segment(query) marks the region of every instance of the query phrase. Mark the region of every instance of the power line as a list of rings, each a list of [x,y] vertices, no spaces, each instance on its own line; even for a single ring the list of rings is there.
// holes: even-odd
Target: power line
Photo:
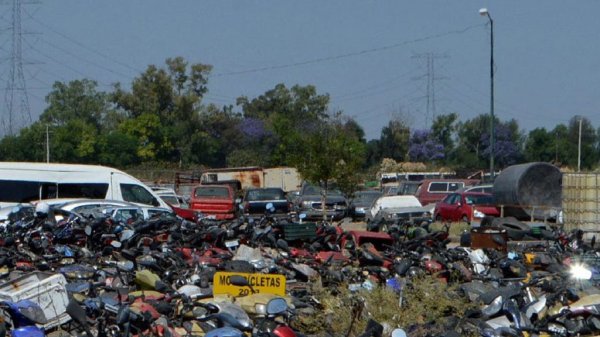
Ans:
[[[462,29],[449,31],[437,34],[405,41],[385,46],[361,50],[360,51],[313,59],[294,63],[250,69],[240,71],[217,73],[212,76],[216,77],[238,75],[274,70],[289,68],[312,64],[326,62],[351,57],[363,55],[397,48],[416,43],[435,39],[451,35],[462,34],[472,29],[486,25],[484,24],[477,24]]]
[[[73,67],[43,52],[32,45],[26,42],[30,49],[45,57],[58,65],[60,65],[76,73],[81,76],[88,78],[89,76]],[[101,84],[105,86],[112,86],[111,84],[99,82]]]
[[[90,65],[92,65],[98,68],[114,74],[120,76],[129,78],[132,75],[122,73],[117,71],[115,71],[107,67],[103,66],[88,59],[80,56],[65,49],[61,48],[54,44],[50,43],[46,41],[42,41],[51,47],[60,51],[77,59],[86,63]]]
[[[388,80],[374,84],[362,89],[340,95],[332,96],[331,99],[337,101],[344,101],[349,100],[358,99],[379,94],[394,89],[398,87],[398,84],[391,87],[386,87],[387,84],[389,84],[399,81],[397,80],[405,79],[406,76],[410,75],[416,71],[416,68],[413,69]],[[382,86],[384,89],[368,94],[365,93],[375,89],[381,88]]]
[[[49,25],[45,23],[34,17],[31,17],[32,20],[47,28],[48,30],[77,45],[82,48],[87,50],[90,52],[129,69],[140,73],[145,70],[142,70],[120,61],[114,58],[95,49],[90,47],[63,33],[55,29]]]

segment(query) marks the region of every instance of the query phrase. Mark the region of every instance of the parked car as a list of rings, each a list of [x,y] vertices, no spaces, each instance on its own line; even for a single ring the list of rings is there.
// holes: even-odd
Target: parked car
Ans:
[[[222,220],[233,219],[236,215],[238,200],[236,200],[235,192],[231,185],[225,184],[221,185],[200,185],[194,188],[190,203],[190,209],[202,212],[207,218]]]
[[[170,188],[152,187],[152,190],[164,201],[171,206],[174,206],[180,208],[184,208],[188,207],[188,203],[183,196],[177,194],[174,190]]]
[[[376,222],[380,220],[392,221],[401,220],[421,222],[422,221],[427,221],[431,219],[431,213],[424,207],[421,204],[415,196],[406,195],[404,196],[383,196],[377,199],[372,205],[366,214],[367,222]]]
[[[402,181],[401,183],[400,181],[398,195],[415,195],[418,189],[422,183],[422,181]]]
[[[280,188],[250,188],[252,189],[247,189],[242,200],[244,214],[249,216],[265,214],[267,204],[271,203],[275,209],[274,214],[277,215],[287,215],[290,210],[290,204],[286,197],[285,192]]]
[[[425,179],[416,191],[415,195],[424,207],[442,200],[448,195],[466,186],[470,186],[479,183],[479,180],[473,179]]]
[[[305,214],[307,219],[322,219],[324,213],[322,208],[321,193],[321,187],[305,182],[304,182],[301,188],[300,193],[296,201],[295,207],[299,213]],[[338,220],[342,218],[346,215],[347,205],[346,199],[338,189],[333,186],[328,188],[325,203],[325,214],[328,219]]]
[[[385,186],[383,195],[415,195],[419,187],[422,183],[422,181],[400,181],[397,186]]]
[[[127,223],[143,219],[146,220],[159,216],[171,216],[175,217],[176,215],[173,210],[169,210],[162,208],[157,208],[123,207],[116,207],[114,208],[108,208],[103,211],[104,214],[109,216],[116,221],[123,222]]]
[[[351,216],[354,220],[358,219],[365,218],[366,212],[371,206],[376,199],[382,196],[382,192],[370,190],[356,192],[354,198],[350,202],[348,208],[348,215]]]
[[[496,206],[494,200],[493,195],[488,193],[474,192],[458,192],[449,195],[436,205],[434,212],[434,218],[438,221],[461,221],[469,223],[478,222],[485,216],[499,216],[500,212]]]
[[[492,194],[493,190],[493,184],[484,184],[480,185],[468,186],[461,189],[457,190],[457,192],[474,192],[487,193]]]
[[[141,206],[131,203],[115,200],[85,199],[81,199],[59,204],[52,205],[53,207],[79,214],[87,218],[91,216],[96,217],[102,215],[107,215],[119,220],[127,220],[131,218],[139,218],[140,216],[145,220],[157,215],[176,215],[172,209],[157,207],[149,207]]]

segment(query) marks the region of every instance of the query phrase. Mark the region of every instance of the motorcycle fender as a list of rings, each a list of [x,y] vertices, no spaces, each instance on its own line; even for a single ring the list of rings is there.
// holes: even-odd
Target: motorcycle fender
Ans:
[[[280,337],[296,337],[296,333],[289,327],[286,325],[281,325],[279,326],[273,330],[272,334],[275,336]]]

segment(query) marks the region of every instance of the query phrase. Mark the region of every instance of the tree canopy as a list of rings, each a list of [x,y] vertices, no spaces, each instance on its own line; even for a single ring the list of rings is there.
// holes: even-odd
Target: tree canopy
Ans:
[[[333,179],[343,182],[355,180],[358,173],[379,165],[385,157],[399,162],[417,161],[433,167],[438,166],[477,170],[487,168],[491,151],[489,131],[491,119],[487,113],[462,121],[458,112],[438,115],[429,127],[416,129],[405,118],[395,116],[382,129],[378,139],[365,140],[365,132],[355,120],[344,116],[342,112],[330,113],[330,95],[318,92],[314,85],[294,85],[289,87],[281,83],[254,98],[242,96],[227,105],[204,104],[203,100],[209,89],[209,80],[212,66],[200,63],[191,63],[180,57],[168,58],[162,66],[151,65],[131,82],[130,88],[117,83],[110,91],[101,91],[93,79],[80,79],[67,82],[55,82],[46,97],[47,106],[36,122],[20,131],[18,135],[6,136],[0,140],[0,160],[45,161],[48,148],[53,162],[102,164],[122,168],[151,163],[165,163],[181,167],[196,166],[222,167],[227,166],[269,166],[296,165],[305,177],[318,182]],[[576,168],[578,161],[578,144],[581,136],[581,169],[595,169],[600,159],[600,133],[587,118],[575,116],[566,124],[559,124],[551,130],[537,128],[525,133],[515,120],[494,120],[495,134],[494,158],[499,169],[523,161],[543,161]]]

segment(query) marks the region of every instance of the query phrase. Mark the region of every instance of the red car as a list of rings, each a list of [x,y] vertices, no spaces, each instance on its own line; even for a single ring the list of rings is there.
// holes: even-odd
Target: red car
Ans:
[[[223,220],[232,219],[236,216],[236,205],[235,192],[231,185],[200,185],[194,189],[190,203],[190,209],[199,211],[209,219]]]
[[[434,211],[434,219],[437,221],[461,221],[469,223],[474,221],[479,222],[485,216],[499,216],[500,212],[496,206],[494,200],[493,195],[488,193],[474,192],[457,192],[449,195],[436,204]]]

